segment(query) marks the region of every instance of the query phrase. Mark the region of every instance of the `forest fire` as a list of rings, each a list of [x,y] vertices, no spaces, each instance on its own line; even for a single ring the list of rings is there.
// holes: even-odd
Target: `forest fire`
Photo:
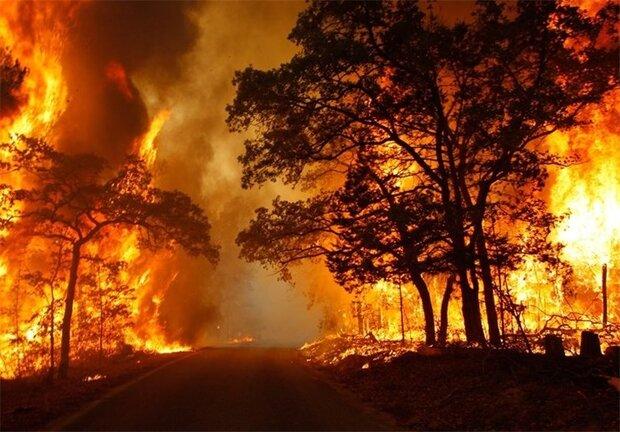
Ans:
[[[400,340],[442,345],[450,341],[487,345],[515,345],[532,352],[542,350],[546,334],[562,336],[567,351],[576,352],[582,330],[596,331],[605,344],[618,341],[618,270],[620,231],[617,213],[620,202],[619,178],[618,89],[605,78],[600,79],[610,89],[597,104],[557,106],[558,119],[548,121],[515,107],[512,113],[490,101],[476,103],[460,99],[463,93],[481,89],[465,83],[479,79],[480,70],[471,70],[466,63],[452,64],[439,45],[437,63],[410,68],[423,68],[437,80],[420,89],[438,98],[434,114],[425,115],[426,103],[420,96],[419,111],[410,111],[410,89],[420,84],[407,68],[376,48],[377,38],[394,36],[387,29],[387,35],[356,41],[367,47],[369,57],[377,56],[373,67],[358,79],[334,72],[330,82],[298,70],[286,78],[302,88],[306,81],[316,82],[321,90],[285,91],[264,82],[247,71],[237,77],[238,95],[229,112],[233,130],[243,130],[254,120],[268,130],[260,134],[259,149],[248,147],[242,159],[247,172],[244,181],[250,186],[276,178],[293,183],[307,181],[327,190],[306,201],[275,200],[272,210],[260,209],[248,228],[237,237],[245,259],[273,265],[275,269],[287,268],[291,263],[323,256],[337,281],[355,295],[350,305],[342,307],[339,334],[371,336],[369,340]],[[539,85],[526,71],[534,57],[548,54],[517,47],[524,57],[511,66],[505,57],[480,59],[480,67],[505,68],[504,91]],[[580,36],[565,37],[557,46],[573,53],[577,68],[588,61],[587,49],[613,50],[615,24],[603,24],[602,31],[588,42]],[[301,163],[290,148],[274,154],[272,145],[284,136],[295,143],[296,112],[282,120],[278,108],[302,99],[307,134],[295,149],[310,155]],[[524,121],[532,130],[521,139],[507,133],[511,116],[534,117]],[[488,121],[487,129],[479,133],[459,123],[469,116],[476,123]],[[548,83],[568,91],[564,75],[548,75]],[[510,169],[501,155],[513,140],[523,139],[503,157],[516,159]],[[260,92],[269,93],[270,102],[263,104],[249,101]],[[595,4],[586,14],[598,18],[605,4]],[[323,91],[333,98],[327,105],[314,94]],[[331,121],[334,136],[317,125]],[[326,9],[324,20],[336,19],[337,13]],[[362,112],[360,106],[376,109],[374,113]],[[523,4],[518,5],[522,14],[530,13]],[[376,94],[385,92],[385,102]],[[565,120],[574,127],[562,127]]]
[[[500,284],[509,290],[519,308],[519,316],[528,334],[536,337],[553,330],[565,333],[570,349],[577,350],[579,331],[591,329],[601,332],[601,337],[609,341],[618,340],[618,288],[620,249],[620,221],[616,216],[620,209],[620,136],[616,126],[620,94],[616,91],[608,96],[600,106],[589,110],[582,115],[589,124],[566,133],[557,132],[545,140],[551,152],[579,160],[566,167],[552,167],[550,180],[542,194],[552,213],[563,218],[550,234],[553,240],[564,245],[560,255],[573,270],[569,280],[551,271],[533,258],[527,259],[517,268],[504,275],[496,275]],[[365,290],[353,300],[350,309],[343,311],[344,325],[339,331],[346,334],[371,334],[380,340],[400,340],[403,336],[403,327],[400,321],[400,289],[403,294],[404,336],[407,341],[423,341],[422,318],[417,307],[419,298],[409,285],[398,285],[382,281]],[[450,304],[449,323],[455,323],[451,338],[455,341],[462,340],[463,334],[459,331],[462,319],[458,304]],[[515,317],[506,309],[501,318],[505,333],[516,334],[518,330]],[[434,305],[437,310],[441,304],[441,292],[446,280],[441,278],[430,283],[436,283]],[[602,287],[603,271],[606,275],[606,293]]]
[[[2,429],[101,430],[267,429],[376,430],[403,428],[410,430],[617,430],[618,366],[620,351],[620,139],[619,3],[606,0],[371,1],[249,2],[31,2],[9,0],[0,9],[0,369]],[[367,417],[323,380],[335,381],[393,418]],[[115,386],[104,403],[73,413]]]
[[[84,278],[91,281],[82,290],[95,290],[99,295],[82,295],[75,306],[75,318],[78,322],[74,337],[79,355],[99,352],[99,356],[118,350],[120,345],[127,344],[135,349],[162,352],[189,350],[190,346],[170,340],[161,327],[159,320],[159,304],[168,286],[176,276],[175,270],[160,271],[157,278],[168,277],[168,284],[153,280],[151,272],[170,257],[170,252],[148,253],[139,247],[139,234],[129,229],[118,227],[87,247],[90,263],[84,264]],[[3,142],[22,136],[44,137],[52,146],[60,146],[56,127],[69,102],[66,77],[62,65],[63,42],[70,23],[65,19],[72,17],[80,5],[75,3],[26,3],[12,2],[3,6],[0,16],[0,40],[7,63],[18,65],[23,71],[23,80],[10,95],[16,100],[10,111],[4,112],[0,121],[0,135]],[[65,295],[60,281],[64,278],[62,247],[57,245],[58,262],[53,277],[42,277],[46,269],[36,270],[39,280],[35,280],[28,261],[40,257],[45,246],[40,240],[20,241],[19,236],[4,228],[2,241],[15,245],[3,252],[0,264],[2,275],[1,285],[3,314],[0,323],[0,337],[2,353],[1,375],[8,378],[49,368],[49,349],[57,356],[58,346],[54,346],[54,333],[58,331],[63,311],[60,303]],[[171,112],[164,110],[155,115],[147,128],[126,151],[139,155],[151,169],[157,157],[156,138]],[[110,80],[121,95],[129,101],[139,97],[122,64],[112,60],[101,74],[102,83]],[[14,187],[21,187],[24,181],[18,172],[8,173],[8,183]],[[10,102],[3,99],[3,109]],[[63,21],[66,27],[58,28]],[[62,14],[63,20],[55,19]]]
[[[550,153],[567,158],[576,157],[568,167],[550,166],[548,183],[536,195],[559,220],[549,233],[550,241],[564,245],[558,256],[566,266],[550,266],[532,255],[525,256],[514,268],[496,268],[492,276],[497,282],[496,298],[503,341],[514,340],[520,332],[538,338],[549,332],[564,333],[571,350],[577,345],[578,330],[589,329],[599,331],[603,340],[616,338],[619,303],[617,299],[620,227],[614,216],[620,208],[618,133],[615,123],[619,96],[616,89],[600,103],[580,113],[580,120],[590,123],[550,134],[544,141]],[[140,248],[139,234],[126,226],[116,228],[87,247],[89,259],[85,273],[88,289],[99,293],[96,300],[78,300],[75,307],[77,322],[100,321],[99,335],[76,332],[77,343],[83,345],[78,351],[114,352],[123,344],[139,349],[167,352],[190,349],[189,345],[170,339],[160,324],[161,299],[180,273],[167,265],[174,258],[170,251],[151,252]],[[76,84],[67,80],[63,41],[69,26],[55,18],[63,14],[73,19],[81,6],[74,3],[27,4],[16,2],[3,9],[0,29],[7,65],[17,61],[23,75],[10,95],[12,103],[4,102],[1,136],[4,141],[21,136],[42,137],[62,151],[64,133],[59,123],[66,122],[69,87]],[[65,294],[54,282],[33,281],[21,257],[40,254],[41,240],[15,242],[11,230],[5,227],[3,233],[5,242],[19,244],[1,255],[2,291],[11,302],[3,306],[2,336],[4,357],[3,376],[12,376],[43,368],[48,361],[44,353],[49,335],[59,329],[63,309],[59,303]],[[423,342],[425,335],[419,292],[409,283],[381,279],[356,289],[350,304],[335,305],[338,316],[337,333],[372,335],[371,340]],[[433,310],[442,311],[434,320],[449,342],[465,340],[459,295],[444,271],[427,278]],[[150,170],[157,161],[157,137],[171,115],[171,109],[159,109],[142,128],[135,131],[123,150],[141,158]],[[141,96],[124,64],[113,58],[104,62],[98,77],[101,87],[109,86],[127,104],[141,104]],[[394,184],[403,190],[416,184],[420,171],[400,171],[399,146],[392,142],[383,155],[383,175],[399,177]],[[527,222],[516,225],[500,220],[491,229],[516,241],[520,238],[527,243]],[[394,84],[394,68],[379,80],[385,92]],[[55,278],[64,279],[63,250],[59,247]],[[9,184],[18,188],[24,181],[17,172],[8,173]],[[253,340],[252,335],[231,340],[244,343]],[[601,287],[604,273],[606,288]]]
[[[502,304],[502,333],[515,335],[518,331],[518,320],[525,327],[521,330],[533,336],[535,341],[547,332],[563,332],[571,352],[577,352],[580,330],[596,330],[608,343],[618,340],[620,307],[618,295],[620,272],[620,220],[617,216],[620,211],[620,134],[617,126],[620,92],[614,90],[597,106],[591,107],[580,115],[584,125],[565,132],[555,132],[544,141],[550,152],[570,159],[568,166],[550,167],[550,178],[540,196],[553,214],[562,218],[549,234],[552,240],[562,245],[560,256],[571,268],[572,274],[567,277],[550,270],[534,258],[528,257],[519,267],[504,274],[496,274],[498,284],[513,296],[515,313]],[[371,334],[380,340],[398,340],[402,338],[412,341],[423,341],[423,332],[422,319],[416,306],[420,299],[410,286],[401,286],[382,281],[372,286],[351,304],[351,312],[345,311],[345,326],[341,331],[345,333]],[[452,334],[453,341],[462,340],[464,336],[459,330],[462,324],[462,317],[457,305],[449,305],[449,323],[458,323]],[[442,299],[438,294],[434,300],[435,309],[439,309]],[[404,325],[399,322],[401,305],[404,313]],[[445,279],[430,282],[444,286]],[[542,345],[535,345],[533,349],[542,350]],[[601,3],[590,7],[600,8]],[[399,297],[399,289],[405,296]],[[438,286],[435,292],[442,293]]]

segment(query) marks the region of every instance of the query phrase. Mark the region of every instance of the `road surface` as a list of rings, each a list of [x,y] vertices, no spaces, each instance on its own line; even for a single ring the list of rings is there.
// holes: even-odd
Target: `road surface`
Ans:
[[[344,395],[322,380],[305,366],[295,350],[255,348],[214,348],[199,351],[185,358],[167,365],[120,389],[61,424],[62,430],[386,430],[391,428],[349,397]]]

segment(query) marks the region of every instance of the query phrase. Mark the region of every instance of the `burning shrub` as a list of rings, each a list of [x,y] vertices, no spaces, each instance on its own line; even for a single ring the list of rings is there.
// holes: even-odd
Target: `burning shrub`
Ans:
[[[107,346],[120,343],[125,323],[130,314],[131,289],[121,278],[124,263],[109,261],[106,255],[113,255],[119,251],[106,249],[110,236],[135,234],[139,245],[149,249],[170,248],[177,244],[193,255],[202,255],[213,261],[217,260],[217,249],[210,242],[208,221],[201,208],[196,205],[184,193],[164,191],[151,186],[151,174],[143,161],[132,157],[118,170],[112,170],[102,158],[87,154],[69,155],[57,151],[41,140],[22,137],[15,142],[3,144],[2,148],[6,155],[5,174],[21,173],[21,185],[10,187],[4,197],[7,211],[3,216],[3,226],[8,229],[9,236],[17,236],[25,241],[22,252],[27,253],[30,241],[24,239],[35,239],[43,245],[56,244],[60,249],[53,279],[64,276],[66,285],[62,325],[59,372],[66,377],[69,360],[69,346],[74,305],[79,319],[90,324],[78,326],[77,339],[84,353],[93,350],[92,341],[98,339],[98,351],[101,356],[104,351],[104,339]],[[112,334],[105,322],[110,318],[115,319],[116,329]],[[93,332],[91,317],[97,317],[98,331]],[[51,350],[53,353],[53,327],[50,332]],[[55,282],[46,282],[52,290]],[[15,290],[19,296],[19,285]]]

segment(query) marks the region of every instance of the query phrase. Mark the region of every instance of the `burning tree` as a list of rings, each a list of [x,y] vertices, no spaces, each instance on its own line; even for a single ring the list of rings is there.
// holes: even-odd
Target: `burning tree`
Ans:
[[[257,260],[266,264],[275,263],[287,277],[286,266],[298,261],[323,256],[337,281],[349,292],[357,291],[366,285],[388,280],[398,285],[410,283],[417,289],[424,315],[426,344],[435,344],[435,324],[432,301],[424,276],[447,270],[445,230],[441,225],[438,209],[422,185],[403,192],[398,184],[413,181],[405,162],[388,170],[382,169],[376,170],[376,166],[384,166],[394,160],[395,154],[376,153],[369,150],[358,155],[361,159],[348,167],[344,187],[331,194],[324,194],[305,201],[289,202],[277,199],[272,211],[261,208],[248,228],[239,234],[238,241],[242,247],[241,255],[250,260]]]
[[[0,46],[0,120],[4,117],[11,115],[22,100],[24,96],[20,94],[19,90],[24,80],[27,70],[20,64],[18,60],[12,58],[11,53],[6,49]]]
[[[439,209],[449,248],[448,257],[460,287],[464,327],[468,342],[486,343],[480,309],[479,291],[482,286],[490,343],[501,344],[495,298],[498,289],[492,275],[492,265],[502,263],[490,256],[489,246],[494,240],[492,219],[508,194],[528,193],[536,182],[544,184],[545,166],[562,162],[546,151],[543,140],[552,133],[579,125],[585,108],[600,101],[605,94],[617,86],[617,5],[609,4],[593,16],[556,1],[522,1],[511,6],[491,1],[479,3],[468,21],[444,25],[430,10],[426,15],[416,2],[315,2],[301,15],[289,38],[301,48],[291,61],[267,72],[248,68],[236,74],[237,98],[228,108],[230,128],[236,132],[256,126],[256,138],[246,141],[246,152],[240,159],[244,167],[243,186],[249,187],[278,179],[293,185],[300,182],[312,186],[333,186],[334,173],[347,172],[365,150],[388,153],[396,145],[410,160],[409,171],[415,174],[415,182],[400,184],[398,193],[414,192],[419,188],[431,192],[427,199]],[[374,173],[390,168],[372,161]],[[415,227],[415,219],[404,223]],[[277,239],[280,231],[271,233]]]
[[[66,256],[64,245],[59,241],[54,242],[57,249],[52,257],[53,263],[47,272],[34,269],[24,275],[24,277],[28,282],[38,293],[46,299],[46,309],[42,313],[36,313],[32,319],[38,319],[40,323],[39,327],[44,334],[49,340],[48,352],[49,354],[49,379],[53,380],[55,372],[55,346],[56,324],[56,310],[61,307],[62,300],[57,297],[59,285],[64,281],[61,273],[66,266]],[[38,250],[36,255],[50,255],[48,251],[42,251]]]
[[[131,306],[135,296],[135,288],[123,281],[120,273],[127,268],[127,263],[122,261],[111,261],[96,256],[84,256],[83,260],[88,262],[88,271],[81,275],[80,282],[82,294],[76,302],[83,311],[78,318],[77,333],[73,338],[79,347],[81,341],[88,348],[80,350],[96,354],[99,360],[103,359],[107,348],[111,347],[117,350],[125,345],[124,334],[124,329],[131,325]]]
[[[217,248],[212,245],[209,234],[210,225],[202,209],[192,202],[189,197],[178,191],[165,191],[152,186],[152,177],[144,162],[130,157],[122,167],[114,170],[102,158],[88,154],[69,155],[57,151],[40,139],[22,137],[16,141],[2,145],[2,150],[6,156],[2,166],[6,175],[19,171],[22,185],[14,186],[5,185],[3,189],[3,228],[9,228],[12,235],[41,238],[65,245],[69,253],[59,369],[60,377],[66,377],[69,365],[72,314],[81,266],[88,252],[96,249],[97,242],[106,234],[128,235],[128,229],[138,233],[140,244],[144,247],[154,249],[179,245],[191,254],[203,256],[214,262],[217,258]]]

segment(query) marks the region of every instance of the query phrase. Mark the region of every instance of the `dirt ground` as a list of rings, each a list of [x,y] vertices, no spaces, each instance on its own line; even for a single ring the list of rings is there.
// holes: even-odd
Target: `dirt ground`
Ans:
[[[70,372],[70,377],[65,380],[56,379],[52,384],[43,376],[0,381],[0,430],[39,430],[54,420],[76,411],[87,403],[99,397],[112,388],[127,382],[144,373],[154,369],[173,360],[186,356],[184,352],[165,354],[145,353],[137,352],[130,355],[107,359],[103,366],[91,365],[74,365]]]
[[[461,348],[416,352],[397,349],[390,344],[380,350],[358,349],[368,355],[353,353],[332,362],[313,362],[312,357],[307,360],[339,386],[343,387],[367,404],[392,416],[404,429],[423,430],[620,430],[620,399],[618,391],[609,384],[610,376],[618,376],[618,359],[603,357],[593,360],[575,357],[553,360],[541,355],[531,355],[509,351],[467,349]],[[188,353],[158,354],[135,353],[131,355],[108,360],[102,368],[75,365],[69,380],[57,380],[51,384],[42,377],[0,381],[0,430],[38,430],[59,418],[74,412],[111,389],[173,360],[184,357]],[[318,354],[320,346],[313,346],[313,354]],[[332,340],[329,347],[337,346]]]
[[[338,384],[356,394],[366,403],[391,415],[406,429],[421,430],[619,430],[620,402],[618,391],[609,384],[609,376],[618,375],[617,364],[609,356],[593,360],[574,357],[553,360],[541,355],[532,355],[509,351],[494,351],[458,348],[439,351],[430,350],[424,353],[409,352],[396,356],[386,363],[384,359],[373,360],[373,356],[354,354],[334,364],[316,364],[318,368]]]

